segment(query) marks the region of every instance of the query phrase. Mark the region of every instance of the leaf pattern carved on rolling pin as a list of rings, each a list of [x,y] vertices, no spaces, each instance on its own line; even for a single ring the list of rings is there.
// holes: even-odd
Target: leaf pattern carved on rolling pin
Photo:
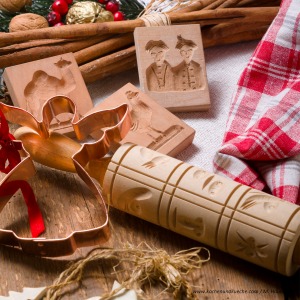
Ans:
[[[248,256],[256,258],[264,258],[268,256],[263,250],[268,247],[268,244],[261,244],[259,245],[252,236],[246,238],[242,236],[239,232],[236,232],[239,238],[238,247],[236,250],[236,251],[240,251],[247,255]]]
[[[282,201],[275,199],[275,198],[268,195],[262,195],[256,194],[258,195],[254,195],[246,199],[241,206],[242,211],[243,210],[246,210],[257,205],[262,204],[264,209],[267,213],[270,213],[280,205],[278,204]]]

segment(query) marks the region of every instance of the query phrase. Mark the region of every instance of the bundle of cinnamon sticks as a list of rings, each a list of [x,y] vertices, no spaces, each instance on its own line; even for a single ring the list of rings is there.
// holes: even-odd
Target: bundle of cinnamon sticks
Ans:
[[[14,65],[65,53],[73,52],[86,84],[121,72],[136,67],[136,62],[133,32],[135,28],[145,26],[144,20],[139,19],[116,22],[70,25],[9,33],[0,33],[0,69]],[[204,48],[219,45],[260,39],[263,35],[278,12],[280,0],[197,0],[187,7],[176,11],[167,12],[172,24],[201,24]]]

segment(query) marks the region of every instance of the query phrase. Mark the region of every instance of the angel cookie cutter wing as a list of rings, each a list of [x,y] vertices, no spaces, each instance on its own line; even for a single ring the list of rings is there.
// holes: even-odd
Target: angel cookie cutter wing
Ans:
[[[70,113],[74,115],[71,121],[76,136],[79,141],[84,140],[94,132],[98,136],[97,140],[89,143],[84,142],[81,147],[72,157],[76,171],[80,177],[96,197],[105,216],[105,220],[100,226],[93,228],[84,230],[74,231],[65,238],[60,238],[50,239],[34,237],[28,238],[19,237],[16,233],[11,230],[0,229],[0,244],[18,248],[27,253],[39,256],[54,257],[69,255],[75,252],[78,247],[90,246],[103,243],[107,241],[110,235],[108,224],[108,214],[99,183],[91,177],[86,167],[91,160],[102,159],[114,147],[123,139],[130,129],[131,125],[131,121],[128,104],[123,104],[113,109],[98,111],[80,119],[76,106],[72,100],[64,96],[55,96],[47,101],[42,108],[42,120],[38,121],[28,112],[20,108],[0,103],[0,108],[7,120],[13,123],[28,127],[35,131],[42,138],[47,139],[49,136],[50,124],[53,118],[62,113]],[[10,142],[17,150],[20,156],[20,160],[16,164],[3,178],[0,182],[0,213],[12,195],[2,195],[1,192],[7,183],[19,180],[26,181],[36,173],[35,168],[29,154],[25,149],[21,141],[12,140]]]

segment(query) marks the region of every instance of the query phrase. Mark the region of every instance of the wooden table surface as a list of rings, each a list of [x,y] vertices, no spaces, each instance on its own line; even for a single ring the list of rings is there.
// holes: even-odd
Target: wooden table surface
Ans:
[[[193,290],[197,299],[300,299],[300,275],[298,271],[293,277],[288,278],[261,268],[209,247],[211,254],[211,260],[204,264],[202,268],[191,272],[188,278],[194,286]],[[88,189],[76,174],[69,173],[55,170],[36,164],[37,173],[30,181],[40,205],[47,228],[44,236],[53,238],[67,236],[72,230],[87,229],[101,223],[100,213],[97,209],[98,204]],[[0,268],[1,272],[0,283],[1,295],[8,295],[8,291],[21,291],[23,287],[39,287],[50,285],[53,281],[66,267],[68,263],[87,254],[92,247],[77,250],[74,255],[55,259],[34,257],[23,253],[16,249],[0,246]],[[143,241],[156,248],[162,248],[171,254],[184,249],[202,245],[198,242],[192,240],[114,209],[110,209],[109,215],[113,230],[110,240],[104,245],[98,246],[122,247],[122,243],[127,241],[136,246]],[[112,274],[114,262],[96,262],[85,272],[85,279],[80,287],[72,286],[71,293],[66,294],[62,299],[86,299],[90,297],[99,295],[111,289],[114,279],[121,281],[128,272],[124,274]],[[23,198],[17,194],[10,201],[3,210],[0,221],[1,228],[12,229],[21,236],[30,236],[28,228],[26,208]],[[156,296],[159,291],[159,287],[154,286],[149,291],[152,299],[173,299],[171,293],[166,293]]]
[[[265,299],[300,299],[300,272],[289,278],[272,272],[212,248],[208,247],[211,254],[211,260],[203,265],[201,269],[192,271],[188,278],[194,286],[193,290],[197,299],[236,299],[240,300]],[[87,229],[101,224],[99,206],[89,190],[77,175],[55,170],[37,164],[37,174],[30,181],[41,208],[46,224],[46,232],[42,235],[49,238],[65,237],[74,230]],[[39,287],[50,285],[72,260],[85,256],[92,248],[84,248],[77,250],[74,255],[55,259],[34,257],[23,253],[16,249],[0,246],[0,295],[8,295],[8,291],[21,291],[23,287]],[[171,254],[181,250],[197,246],[205,246],[197,242],[112,208],[109,213],[110,221],[114,230],[110,239],[107,243],[98,247],[121,247],[126,240],[136,246],[143,241],[156,248],[162,248]],[[236,82],[243,66],[231,69],[228,65],[239,66],[240,61],[247,62],[249,54],[255,46],[255,42],[244,46],[233,45],[219,49],[212,49],[206,52],[206,57],[211,89],[216,90],[211,96],[214,107],[209,114],[196,118],[208,122],[207,127],[202,122],[200,126],[202,131],[211,126],[210,121],[216,125],[219,110],[223,114],[232,92],[232,87],[225,84],[230,78],[230,82]],[[122,281],[126,275],[130,274],[130,270],[124,274],[112,274],[115,262],[100,262],[92,265],[85,274],[85,278],[80,288],[73,286],[71,290],[74,293],[64,295],[63,299],[85,299],[110,291],[114,280]],[[11,229],[21,236],[30,237],[26,208],[23,198],[19,195],[15,195],[5,207],[1,214],[0,223],[1,228]],[[115,77],[112,86],[109,78],[96,84],[90,91],[94,100],[100,93],[105,98],[103,89],[110,84],[110,89],[107,93],[114,91],[127,82],[138,83],[136,72],[132,76],[128,73]],[[172,293],[167,293],[156,296],[162,289],[154,286],[150,291],[153,299],[172,299]],[[237,60],[235,53],[239,53],[241,57]],[[201,160],[200,154],[196,160]],[[200,146],[205,146],[203,141]],[[225,82],[221,76],[226,78]]]

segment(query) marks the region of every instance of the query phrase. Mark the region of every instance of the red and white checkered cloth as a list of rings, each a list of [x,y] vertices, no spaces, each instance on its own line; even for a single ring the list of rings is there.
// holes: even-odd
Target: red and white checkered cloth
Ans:
[[[299,188],[300,180],[300,0],[283,0],[278,14],[260,43],[242,74],[232,101],[223,144],[216,155],[214,163],[215,172],[229,177],[236,181],[260,190],[266,188],[274,195],[291,202],[300,204]]]

